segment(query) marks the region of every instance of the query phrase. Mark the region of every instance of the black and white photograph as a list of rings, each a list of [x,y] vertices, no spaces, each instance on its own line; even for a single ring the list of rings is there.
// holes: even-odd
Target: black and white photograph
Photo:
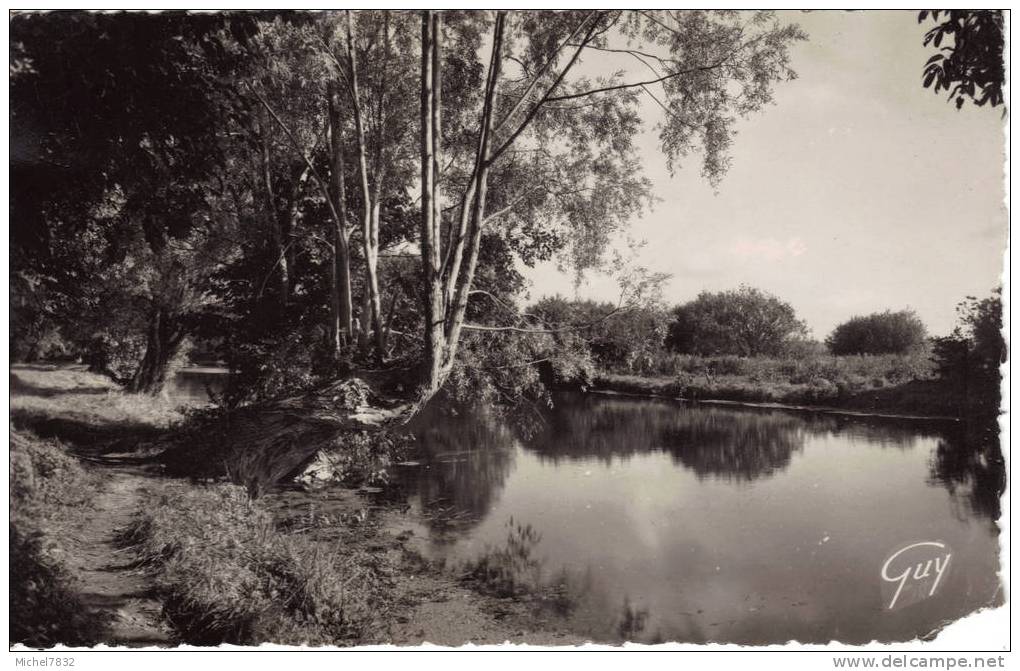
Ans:
[[[9,649],[11,664],[108,668],[86,653],[123,649],[208,669],[199,651],[717,651],[667,662],[716,669],[722,655],[797,650],[802,668],[938,666],[939,657],[860,656],[869,652],[959,650],[943,669],[1008,667],[1009,637],[1009,9],[661,9],[396,6],[322,9],[10,10],[8,26]],[[149,664],[133,653],[119,664]]]

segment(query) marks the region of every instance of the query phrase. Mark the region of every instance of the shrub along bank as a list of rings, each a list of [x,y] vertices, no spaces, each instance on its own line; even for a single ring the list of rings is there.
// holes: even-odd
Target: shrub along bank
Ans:
[[[659,374],[637,375],[603,372],[596,375],[589,390],[663,396],[695,401],[716,400],[755,403],[772,403],[836,408],[867,412],[932,416],[959,417],[968,414],[967,400],[937,377],[934,365],[924,354],[910,355],[842,356],[819,355],[782,358],[701,357],[686,355],[673,355],[660,359],[652,369]]]

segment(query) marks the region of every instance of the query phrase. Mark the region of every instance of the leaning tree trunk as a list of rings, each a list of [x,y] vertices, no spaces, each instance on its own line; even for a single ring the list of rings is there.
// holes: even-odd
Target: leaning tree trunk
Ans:
[[[148,328],[145,354],[136,371],[126,386],[126,390],[133,393],[157,394],[161,392],[166,381],[170,365],[179,352],[186,332],[179,323],[162,308],[157,308],[152,314]]]
[[[365,439],[368,433],[381,437],[382,432],[402,425],[416,413],[419,406],[409,401],[400,392],[400,380],[407,377],[396,371],[380,372],[364,372],[302,395],[234,410],[206,424],[194,424],[186,435],[178,436],[180,447],[166,451],[161,458],[169,474],[194,477],[215,477],[226,475],[234,482],[245,486],[254,497],[283,480],[300,476],[312,462],[323,461],[329,464],[331,455],[348,447],[352,441]]]

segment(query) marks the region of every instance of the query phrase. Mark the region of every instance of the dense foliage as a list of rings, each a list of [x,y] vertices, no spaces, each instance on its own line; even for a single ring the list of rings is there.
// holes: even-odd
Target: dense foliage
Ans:
[[[637,148],[642,95],[657,88],[654,101],[672,111],[659,128],[661,148],[672,166],[700,153],[706,178],[716,183],[727,170],[735,120],[764,110],[777,84],[793,77],[788,48],[805,35],[768,12],[581,10],[456,12],[362,11],[311,13],[19,14],[12,19],[12,353],[23,360],[57,355],[81,359],[132,391],[157,393],[191,341],[238,373],[223,401],[234,405],[279,398],[379,364],[424,370],[419,394],[429,398],[452,377],[488,390],[529,387],[483,376],[506,365],[474,354],[542,350],[528,343],[499,342],[493,334],[522,316],[492,309],[492,299],[512,306],[522,288],[515,268],[555,258],[579,272],[603,264],[610,240],[653,201]],[[597,357],[632,366],[643,357],[622,332],[600,336]],[[587,77],[580,65],[590,53],[617,54],[623,69],[609,77]],[[656,83],[630,59],[655,51]]]
[[[737,289],[715,293],[703,292],[693,301],[674,308],[666,343],[672,351],[685,354],[758,356],[779,354],[793,342],[807,335],[807,326],[798,319],[792,306],[777,297],[752,287],[743,285]]]
[[[1000,365],[1007,361],[1008,351],[1002,332],[1003,324],[1001,290],[997,290],[992,296],[982,299],[969,297],[957,306],[958,324],[950,336],[935,339],[935,358],[941,377],[950,382],[961,399],[971,411],[981,415],[994,417],[998,414],[1001,401],[1001,384]]]
[[[992,107],[1004,103],[1003,86],[1005,82],[1004,41],[1004,18],[1002,10],[924,10],[919,13],[918,21],[923,22],[930,17],[936,25],[927,31],[923,43],[934,47],[940,51],[929,58],[925,65],[923,83],[925,88],[933,87],[934,92],[945,91],[959,110],[969,98],[979,107],[988,103]]]
[[[927,332],[922,322],[912,310],[894,312],[888,311],[864,316],[856,316],[836,327],[826,340],[826,345],[832,353],[838,355],[861,354],[906,354],[918,351],[924,347],[927,339]]]

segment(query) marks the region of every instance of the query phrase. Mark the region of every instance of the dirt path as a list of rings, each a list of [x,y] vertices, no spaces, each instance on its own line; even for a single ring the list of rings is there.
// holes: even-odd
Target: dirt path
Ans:
[[[155,479],[140,466],[127,464],[117,464],[102,468],[103,488],[82,525],[74,531],[75,547],[66,559],[67,567],[77,576],[81,600],[91,610],[109,617],[109,629],[102,642],[112,646],[128,646],[132,647],[173,645],[169,631],[162,622],[161,613],[162,605],[152,592],[152,585],[141,569],[135,566],[131,550],[118,547],[117,535],[130,521],[141,505],[144,491],[155,484]]]

